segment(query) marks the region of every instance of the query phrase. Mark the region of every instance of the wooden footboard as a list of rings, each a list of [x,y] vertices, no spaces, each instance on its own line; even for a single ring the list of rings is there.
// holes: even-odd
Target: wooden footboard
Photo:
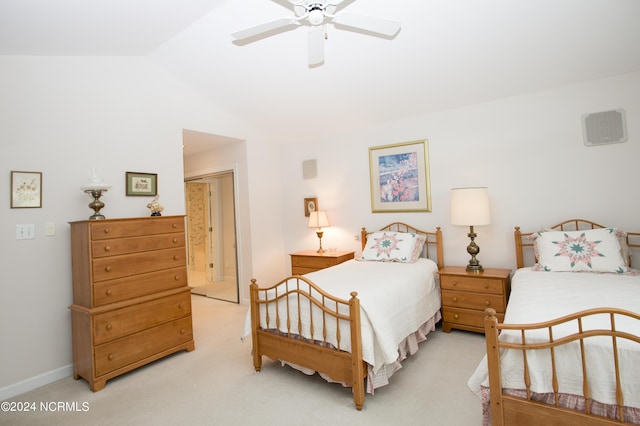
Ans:
[[[500,324],[493,309],[486,309],[485,329],[490,388],[490,401],[493,426],[512,425],[606,425],[637,424],[638,418],[633,423],[625,417],[626,410],[621,380],[619,345],[623,338],[640,344],[640,337],[616,329],[616,321],[622,322],[624,318],[640,321],[640,315],[633,312],[610,308],[583,311],[551,321],[534,324]],[[613,357],[616,408],[613,415],[616,419],[610,419],[597,415],[593,412],[590,391],[592,387],[588,373],[589,369],[598,369],[600,366],[588,365],[585,353],[585,340],[598,336],[610,337],[610,345],[607,349],[612,351]],[[562,407],[558,390],[561,386],[556,369],[558,363],[556,352],[560,352],[557,348],[572,342],[579,342],[580,356],[576,358],[582,364],[584,411],[576,411]],[[527,354],[533,350],[547,350],[550,354],[552,374],[553,392],[551,404],[533,401],[529,367],[527,363]],[[516,350],[522,352],[525,389],[521,390],[522,397],[508,394],[503,390],[500,357],[500,349],[507,350]],[[583,330],[583,323],[586,318],[595,315],[605,315],[609,317],[609,328],[593,330]],[[552,327],[574,321],[579,332],[554,339]],[[549,341],[544,343],[526,343],[526,331],[548,329]],[[522,343],[503,342],[499,340],[499,335],[502,330],[516,330],[521,336]]]
[[[250,292],[250,302],[254,368],[259,372],[261,368],[263,355],[275,360],[285,361],[325,374],[336,381],[352,385],[354,402],[357,409],[361,410],[364,403],[364,382],[367,366],[362,357],[362,345],[360,315],[360,303],[355,292],[351,292],[351,299],[347,301],[333,297],[302,276],[292,276],[269,288],[259,288],[255,279],[251,279]]]

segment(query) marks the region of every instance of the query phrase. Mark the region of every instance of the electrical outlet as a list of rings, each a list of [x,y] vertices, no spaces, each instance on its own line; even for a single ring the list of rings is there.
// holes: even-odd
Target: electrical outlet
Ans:
[[[45,236],[54,236],[56,232],[55,225],[55,223],[53,222],[46,222],[45,225]]]
[[[33,224],[25,224],[23,225],[16,225],[16,238],[17,240],[24,239],[34,239],[35,237],[35,225]]]
[[[355,236],[354,234],[354,238],[357,242],[358,241],[360,240],[360,236],[356,234]]]

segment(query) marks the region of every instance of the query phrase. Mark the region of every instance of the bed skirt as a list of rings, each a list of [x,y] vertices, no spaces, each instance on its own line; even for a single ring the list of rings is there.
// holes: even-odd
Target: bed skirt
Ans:
[[[558,396],[560,407],[582,412],[586,412],[584,396],[559,393]],[[611,419],[619,420],[618,409],[617,405],[613,404],[604,404],[596,401],[592,401],[590,410],[592,414]],[[482,413],[482,426],[492,426],[489,387],[481,386]],[[635,424],[640,424],[640,408],[630,407],[625,406],[623,409],[625,422]],[[555,405],[554,393],[541,393],[531,392],[531,400],[551,405]],[[526,391],[514,389],[503,389],[504,394],[522,398],[526,398]]]
[[[365,389],[368,394],[374,394],[375,389],[382,387],[389,384],[389,378],[396,372],[402,368],[401,363],[406,359],[408,355],[414,355],[419,349],[418,344],[426,340],[429,333],[435,331],[436,323],[441,320],[441,313],[439,309],[435,314],[413,333],[406,337],[398,346],[398,357],[396,361],[390,364],[386,364],[382,366],[374,373],[372,365],[368,364]],[[287,365],[307,375],[314,375],[316,371],[289,362],[281,361],[282,366]],[[335,381],[322,372],[318,374],[328,382],[335,383],[340,383],[346,387],[350,387],[350,384]]]

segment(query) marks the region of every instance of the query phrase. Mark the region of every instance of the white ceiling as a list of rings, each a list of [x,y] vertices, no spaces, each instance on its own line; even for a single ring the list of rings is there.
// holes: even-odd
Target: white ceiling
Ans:
[[[242,45],[234,44],[229,33],[292,14],[286,0],[0,0],[0,55],[147,55],[223,108],[245,120],[276,141],[291,142],[314,135],[320,137],[377,122],[437,111],[572,83],[640,70],[640,0],[345,0],[338,10],[395,20],[403,24],[400,33],[392,40],[327,26],[325,64],[311,69],[307,65],[307,28],[301,27]]]

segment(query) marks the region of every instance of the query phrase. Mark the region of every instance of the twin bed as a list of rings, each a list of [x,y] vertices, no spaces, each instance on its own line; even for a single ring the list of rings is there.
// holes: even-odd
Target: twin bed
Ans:
[[[376,388],[386,385],[390,376],[400,368],[400,363],[407,355],[417,352],[419,342],[424,341],[440,319],[441,298],[436,272],[443,266],[442,234],[439,228],[432,232],[423,231],[402,223],[395,222],[374,233],[361,230],[362,256],[335,266],[301,276],[291,276],[270,287],[259,287],[255,279],[250,287],[250,309],[243,335],[251,334],[253,349],[253,361],[256,372],[261,370],[263,356],[285,363],[308,374],[318,373],[328,381],[341,383],[352,388],[355,407],[359,410],[363,408],[365,391],[372,394]]]
[[[469,386],[483,401],[483,425],[567,425],[640,424],[640,276],[631,267],[631,253],[640,247],[640,233],[626,233],[585,220],[573,219],[539,232],[522,233],[519,228],[515,229],[517,269],[512,279],[512,288],[503,324],[489,308],[485,324],[487,355],[469,380]],[[527,249],[534,266],[526,266]]]

